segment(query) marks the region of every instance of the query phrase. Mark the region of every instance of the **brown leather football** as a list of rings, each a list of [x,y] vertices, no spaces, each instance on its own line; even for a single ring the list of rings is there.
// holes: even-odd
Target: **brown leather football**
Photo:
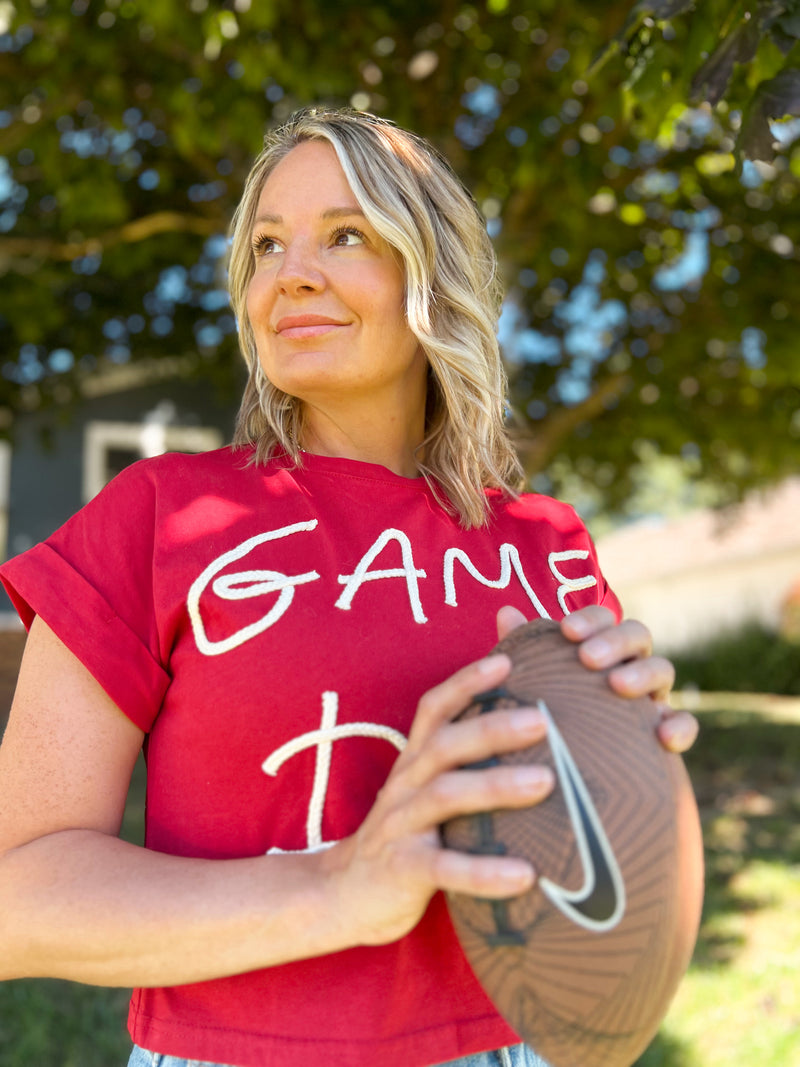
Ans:
[[[548,763],[556,773],[557,786],[545,801],[528,809],[496,811],[452,819],[441,828],[445,845],[465,852],[522,856],[532,861],[539,878],[531,890],[509,901],[491,901],[450,893],[449,909],[462,946],[484,989],[517,1034],[555,1067],[629,1067],[652,1040],[691,958],[697,934],[703,895],[702,839],[695,798],[681,758],[664,750],[655,734],[658,712],[649,698],[625,699],[612,692],[604,672],[586,669],[579,661],[577,645],[565,638],[556,623],[541,619],[515,630],[496,647],[510,656],[513,668],[504,685],[476,699],[462,714],[465,718],[505,706],[541,706],[548,718],[548,739],[533,747],[495,758],[498,764]]]

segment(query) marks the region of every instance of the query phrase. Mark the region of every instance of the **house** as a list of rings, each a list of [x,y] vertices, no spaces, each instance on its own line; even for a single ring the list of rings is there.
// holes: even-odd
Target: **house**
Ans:
[[[644,520],[621,528],[598,540],[597,546],[601,567],[608,581],[621,600],[627,616],[642,619],[651,629],[657,650],[673,653],[707,641],[723,631],[734,631],[751,621],[778,631],[788,598],[800,578],[800,478],[793,478],[772,489],[750,494],[741,504],[719,511],[710,509],[693,512],[679,518]]]
[[[198,452],[219,447],[231,440],[238,398],[222,401],[216,397],[213,387],[191,374],[192,364],[177,357],[109,367],[84,379],[81,398],[63,421],[42,410],[20,412],[15,418],[13,440],[0,442],[0,555],[5,560],[44,539],[87,502],[118,472],[135,460],[169,451]],[[16,617],[5,594],[0,592],[0,626],[17,626]]]

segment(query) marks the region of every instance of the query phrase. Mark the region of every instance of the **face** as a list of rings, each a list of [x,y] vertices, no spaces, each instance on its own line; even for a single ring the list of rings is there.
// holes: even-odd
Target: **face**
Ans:
[[[407,409],[424,406],[426,359],[405,319],[403,271],[398,256],[366,221],[334,151],[327,142],[308,141],[297,146],[272,170],[261,192],[252,239],[256,267],[247,294],[247,310],[256,341],[258,357],[266,375],[277,387],[313,406],[364,400],[380,409],[386,404]]]

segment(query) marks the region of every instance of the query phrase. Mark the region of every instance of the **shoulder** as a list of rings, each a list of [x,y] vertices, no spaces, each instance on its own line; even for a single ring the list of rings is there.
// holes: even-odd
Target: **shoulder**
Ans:
[[[489,500],[491,517],[490,522],[506,522],[537,523],[550,526],[556,531],[565,533],[585,530],[585,526],[572,505],[545,495],[536,493],[522,493],[515,497],[501,494],[490,490],[487,494]]]
[[[237,478],[236,471],[247,471],[248,456],[246,451],[223,448],[211,452],[194,454],[168,453],[136,461],[124,468],[50,536],[49,541],[67,536],[81,537],[98,530],[125,543],[146,541],[161,517],[182,509],[203,498],[221,495],[232,496],[241,490],[241,477]]]
[[[169,452],[136,461],[121,471],[113,481],[149,481],[155,483],[166,482],[187,477],[219,476],[248,468],[250,461],[252,449],[226,446],[221,448],[205,452],[193,453]]]
[[[233,481],[250,467],[250,450],[227,447],[200,453],[185,453],[171,452],[139,460],[126,467],[109,482],[95,499],[138,498],[145,496],[191,496]]]

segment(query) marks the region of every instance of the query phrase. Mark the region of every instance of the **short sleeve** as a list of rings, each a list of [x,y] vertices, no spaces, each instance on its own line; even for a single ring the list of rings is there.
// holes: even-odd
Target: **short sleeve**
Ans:
[[[576,521],[580,526],[588,543],[588,551],[597,575],[597,603],[611,610],[617,623],[621,622],[623,617],[623,608],[618,598],[609,585],[602,573],[594,541],[577,513],[574,512]]]
[[[595,603],[611,610],[618,624],[623,618],[623,610],[619,600],[608,584],[602,573],[595,544],[585,524],[574,508],[570,505],[558,503],[557,506],[563,519],[565,534],[568,529],[570,535],[576,539],[576,544],[581,546],[579,551],[581,556],[590,560],[593,580],[587,581],[586,588],[591,591],[591,601],[572,605],[572,611],[589,603]]]
[[[0,566],[0,577],[26,629],[38,614],[82,663],[129,719],[146,732],[153,724],[170,681],[169,672],[160,660],[153,586],[153,568],[156,491],[146,460],[126,469],[48,539]]]
[[[598,600],[599,604],[610,609],[613,613],[617,622],[622,621],[623,614],[623,610],[619,600],[601,574],[598,585],[600,594]]]

